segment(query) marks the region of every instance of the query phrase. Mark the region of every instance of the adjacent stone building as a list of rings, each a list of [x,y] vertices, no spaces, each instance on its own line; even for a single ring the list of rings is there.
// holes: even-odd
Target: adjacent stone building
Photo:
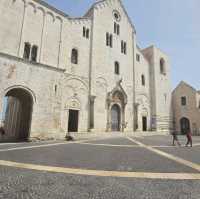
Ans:
[[[0,140],[25,139],[32,137],[57,137],[64,138],[67,132],[101,132],[120,131],[124,132],[143,131],[168,131],[170,127],[170,109],[171,103],[170,70],[169,60],[166,54],[154,46],[143,49],[139,48],[136,41],[136,30],[120,0],[104,0],[95,2],[85,15],[79,18],[72,18],[41,0],[0,0],[0,7],[0,97],[0,105],[1,119],[4,123],[6,134],[1,136]]]
[[[193,135],[200,135],[200,91],[198,91],[188,84],[182,81],[175,89],[172,94],[172,100],[173,104],[172,108],[173,108],[174,128],[178,133],[185,134],[187,131],[191,131]]]

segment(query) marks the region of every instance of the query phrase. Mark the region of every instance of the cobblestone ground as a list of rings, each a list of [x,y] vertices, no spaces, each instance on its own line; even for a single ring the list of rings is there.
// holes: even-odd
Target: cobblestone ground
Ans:
[[[183,180],[149,179],[145,178],[141,179],[133,178],[107,177],[91,176],[76,175],[33,170],[21,168],[9,167],[0,165],[0,199],[75,199],[200,199],[200,180]],[[42,147],[38,147],[42,143],[33,144],[39,148],[21,148],[25,145],[27,147],[27,143],[12,145],[1,145],[0,160],[5,160],[26,163],[66,167],[76,166],[76,168],[101,170],[101,168],[113,171],[132,171],[136,172],[140,171],[149,172],[154,168],[154,172],[158,172],[187,173],[194,173],[199,174],[199,171],[189,167],[167,159],[151,152],[126,139],[121,137],[96,141],[92,141],[87,144],[81,143]],[[158,149],[192,162],[199,163],[199,157],[200,147],[198,146],[199,138],[195,139],[196,146],[193,148],[185,148],[187,147],[177,148],[171,147],[171,137],[158,137],[156,143],[156,137],[150,137],[137,139],[141,142],[151,145],[153,140],[153,145],[158,145]],[[21,149],[16,150],[19,146]],[[133,147],[129,147],[132,143]],[[6,150],[11,148],[11,151]]]

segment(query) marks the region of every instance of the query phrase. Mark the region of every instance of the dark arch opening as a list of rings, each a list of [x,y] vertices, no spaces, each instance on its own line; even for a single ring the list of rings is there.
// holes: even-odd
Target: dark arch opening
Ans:
[[[121,111],[119,105],[115,104],[114,104],[111,109],[111,125],[112,131],[120,131],[121,121]]]
[[[166,74],[165,63],[165,61],[162,57],[160,60],[160,73],[164,75]]]
[[[10,141],[27,141],[29,137],[30,133],[31,120],[32,118],[33,101],[32,97],[30,93],[24,89],[18,88],[14,88],[7,92],[7,94],[5,95],[7,99],[5,117],[4,123],[5,133],[5,140]]]
[[[189,130],[190,132],[190,122],[188,118],[183,117],[183,118],[180,119],[180,124],[181,132],[183,135],[187,133]]]

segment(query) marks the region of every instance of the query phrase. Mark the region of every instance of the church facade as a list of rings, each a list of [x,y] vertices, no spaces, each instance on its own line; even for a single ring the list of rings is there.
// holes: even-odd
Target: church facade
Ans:
[[[172,93],[172,97],[173,121],[173,127],[176,132],[180,134],[184,135],[189,131],[194,135],[200,135],[200,119],[199,121],[200,115],[200,91],[196,89],[187,83],[183,81],[181,81]]]
[[[0,24],[0,106],[1,120],[6,131],[5,135],[0,135],[0,140],[25,139],[35,137],[45,137],[64,138],[67,132],[109,132],[113,131],[120,132],[147,131],[169,131],[171,120],[171,101],[170,70],[169,57],[163,52],[154,46],[142,49],[137,45],[135,28],[120,0],[104,0],[95,2],[85,15],[79,18],[73,18],[53,7],[41,0],[0,0],[0,17],[2,22]]]

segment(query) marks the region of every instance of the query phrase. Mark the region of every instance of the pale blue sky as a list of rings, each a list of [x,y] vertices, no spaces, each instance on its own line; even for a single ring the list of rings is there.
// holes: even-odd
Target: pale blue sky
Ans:
[[[171,62],[171,76],[173,89],[182,79],[200,91],[200,65],[199,61],[200,55],[200,0],[122,0],[123,3],[132,21],[136,28],[137,34],[137,41],[141,48],[144,48],[152,44],[154,44],[169,55]],[[92,4],[96,0],[46,0],[47,2],[71,16],[82,16]]]

